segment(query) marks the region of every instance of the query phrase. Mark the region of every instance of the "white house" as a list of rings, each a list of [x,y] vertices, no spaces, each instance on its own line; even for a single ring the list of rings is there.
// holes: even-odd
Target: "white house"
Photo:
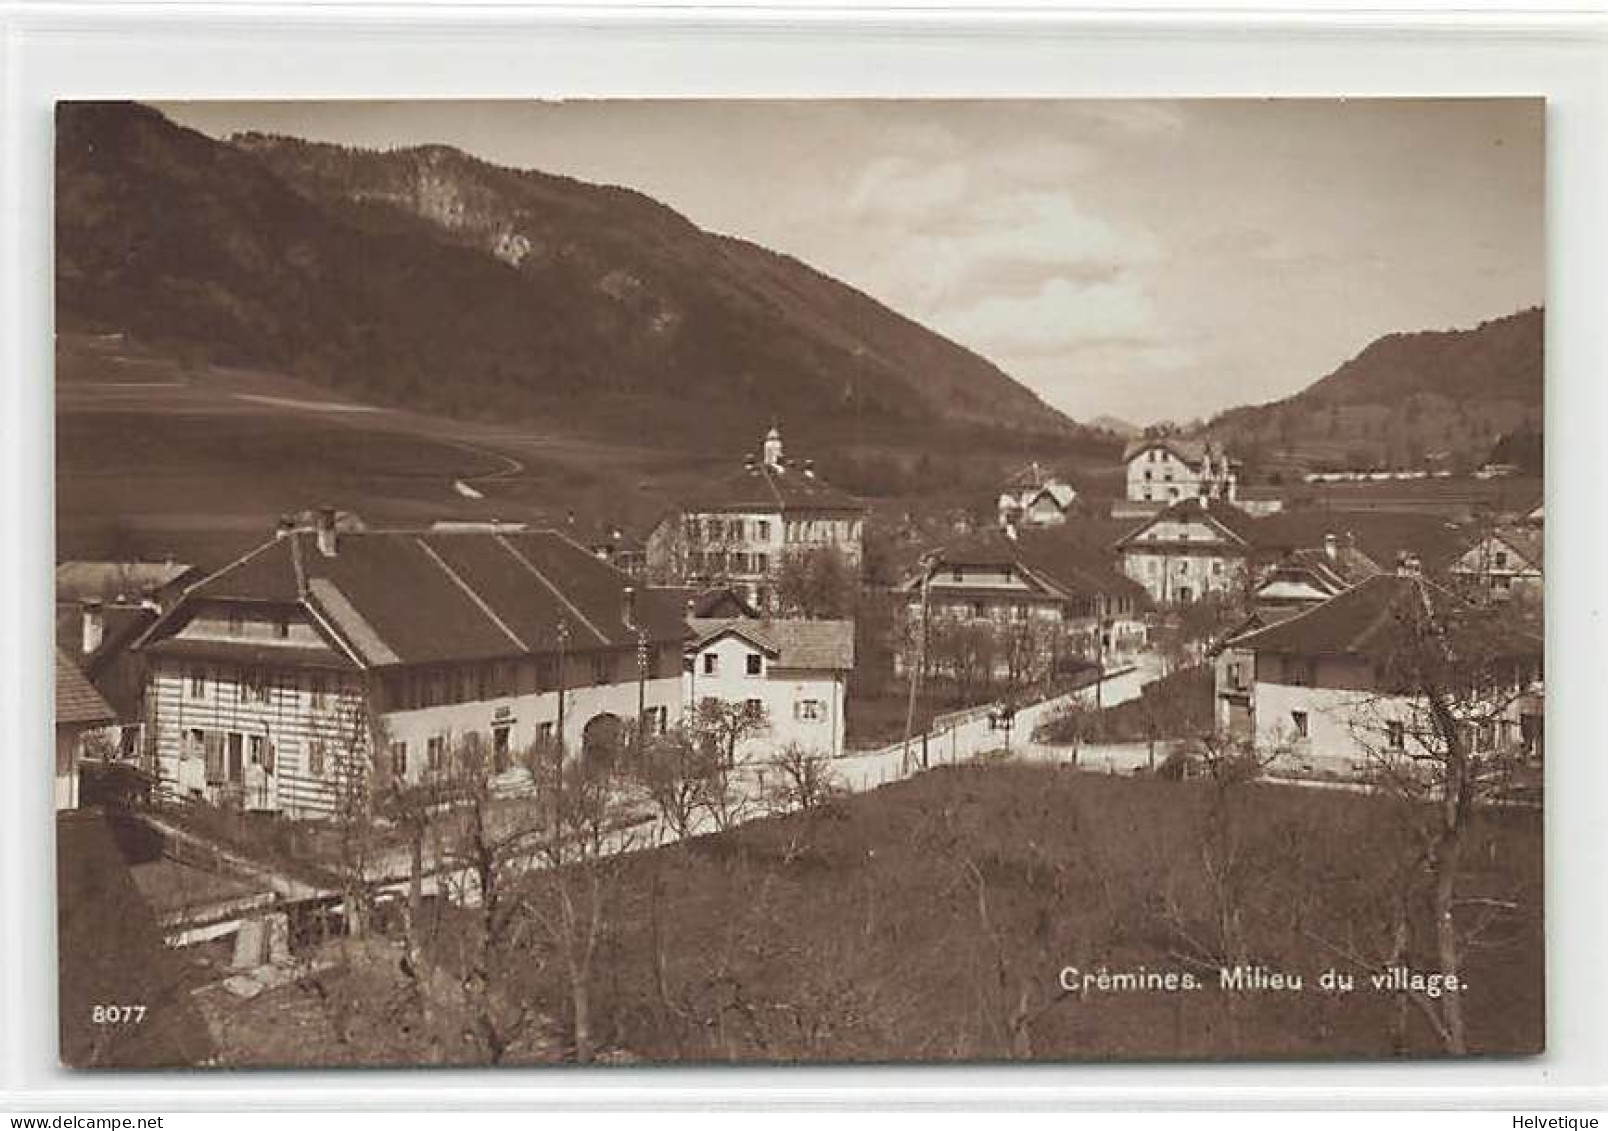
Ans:
[[[748,618],[696,619],[689,622],[695,634],[688,646],[683,699],[690,714],[706,698],[746,705],[758,714],[761,710],[769,723],[763,732],[746,739],[740,755],[767,754],[795,744],[801,749],[833,757],[843,754],[847,681],[854,664],[854,622],[847,620],[759,620]]]
[[[1236,500],[1237,477],[1234,465],[1223,448],[1215,442],[1167,436],[1137,437],[1125,447],[1127,500],[1134,503],[1151,503],[1166,506],[1188,499],[1218,499],[1231,502]]]
[[[1144,588],[1158,605],[1185,605],[1213,596],[1228,596],[1242,591],[1255,551],[1254,520],[1231,503],[1214,503],[1207,497],[1184,499],[1144,521],[1115,544],[1125,575]]]
[[[1498,600],[1503,600],[1518,596],[1540,598],[1543,588],[1544,538],[1540,528],[1514,527],[1498,528],[1487,533],[1457,556],[1447,570],[1453,578]]]
[[[154,768],[169,789],[218,802],[298,816],[329,815],[364,765],[411,782],[439,770],[458,744],[483,744],[497,764],[532,746],[559,743],[570,753],[612,742],[625,722],[639,720],[647,731],[663,730],[681,710],[682,645],[687,635],[682,597],[635,587],[629,578],[558,532],[338,532],[328,517],[313,531],[287,531],[195,586],[136,643],[150,665],[147,702]],[[385,747],[369,758],[374,741]]]
[[[1399,645],[1398,625],[1416,610],[1440,607],[1450,596],[1413,572],[1377,574],[1347,589],[1334,598],[1227,641],[1220,654],[1217,669],[1218,719],[1231,735],[1251,738],[1256,750],[1315,767],[1353,774],[1382,758],[1422,751],[1414,735],[1424,729],[1424,707],[1417,698],[1393,685],[1389,664]],[[1542,728],[1541,639],[1518,632],[1509,642],[1515,685],[1526,690],[1503,705],[1501,716],[1470,725],[1469,745],[1477,755],[1517,746],[1539,756]]]
[[[851,576],[857,577],[861,565],[866,507],[862,501],[818,477],[812,460],[796,461],[786,457],[779,428],[773,426],[767,433],[758,459],[750,456],[741,471],[719,483],[661,522],[649,537],[645,553],[649,574],[663,581],[704,585],[724,584],[740,588],[746,600],[762,609],[771,609],[776,575],[789,555],[828,549],[838,552]]]
[[[1078,500],[1078,490],[1057,474],[1046,470],[1035,460],[1019,470],[1006,481],[998,500],[998,516],[1001,527],[1014,526],[1029,528],[1064,525]]]

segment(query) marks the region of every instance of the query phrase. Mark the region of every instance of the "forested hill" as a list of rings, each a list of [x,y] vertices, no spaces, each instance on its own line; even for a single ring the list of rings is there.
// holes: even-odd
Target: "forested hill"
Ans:
[[[605,432],[750,433],[774,416],[823,433],[851,419],[862,429],[895,433],[957,427],[1078,437],[1083,431],[984,359],[806,265],[749,243],[704,232],[670,209],[634,191],[494,166],[441,146],[377,153],[261,136],[214,141],[137,104],[79,103],[58,109],[57,300],[62,328],[126,331],[164,348],[201,353],[209,361],[273,366],[370,400],[465,416],[562,419]]]
[[[1462,463],[1481,463],[1503,435],[1539,432],[1542,426],[1544,310],[1531,308],[1466,329],[1396,333],[1381,337],[1333,371],[1294,396],[1272,403],[1229,410],[1210,421],[1210,431],[1253,455],[1287,454],[1314,465],[1355,466],[1417,466],[1426,456],[1439,454]]]

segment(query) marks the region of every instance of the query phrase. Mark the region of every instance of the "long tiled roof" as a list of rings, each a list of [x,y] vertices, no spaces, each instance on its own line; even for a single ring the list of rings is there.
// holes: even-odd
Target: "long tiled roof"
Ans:
[[[1376,657],[1389,655],[1399,645],[1399,627],[1415,606],[1427,607],[1441,614],[1460,606],[1456,596],[1419,576],[1384,572],[1359,583],[1327,601],[1279,623],[1232,640],[1235,648],[1301,655],[1344,655]],[[1541,653],[1541,638],[1515,630],[1508,642],[1516,654]]]
[[[674,594],[633,586],[630,579],[563,535],[552,531],[374,532],[342,532],[333,557],[320,553],[314,533],[300,531],[270,541],[192,589],[185,604],[203,600],[307,605],[366,666],[462,661],[558,651],[560,623],[568,633],[568,648],[579,650],[635,646],[639,631],[652,643],[679,642],[685,635],[682,600]],[[634,588],[634,617],[627,624],[626,588]]]
[[[93,726],[116,722],[116,712],[96,690],[82,672],[58,647],[55,654],[55,701],[57,725]]]
[[[1079,524],[1046,529],[1021,530],[1014,539],[994,529],[951,540],[936,553],[941,568],[957,566],[988,567],[1013,566],[1027,577],[1039,580],[1052,594],[1065,597],[1077,593],[1127,596],[1142,604],[1147,598],[1144,588],[1116,570],[1111,550],[1101,542],[1109,535],[1104,525],[1088,524],[1100,534],[1085,536]],[[907,583],[907,589],[919,583],[919,575]]]

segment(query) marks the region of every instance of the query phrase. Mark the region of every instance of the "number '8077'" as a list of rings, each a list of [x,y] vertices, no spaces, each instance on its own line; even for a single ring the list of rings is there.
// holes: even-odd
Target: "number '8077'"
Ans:
[[[147,1010],[146,1005],[115,1005],[97,1004],[91,1008],[91,1020],[93,1024],[113,1025],[118,1024],[138,1024],[144,1020]]]

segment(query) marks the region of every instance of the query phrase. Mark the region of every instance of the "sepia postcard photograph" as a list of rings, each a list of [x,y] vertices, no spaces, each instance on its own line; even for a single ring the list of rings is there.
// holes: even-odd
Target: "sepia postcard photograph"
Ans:
[[[55,124],[55,817],[60,1063],[74,1069],[1344,1060],[1535,1056],[1545,1050],[1543,489],[1546,101],[1540,98],[57,102]]]

